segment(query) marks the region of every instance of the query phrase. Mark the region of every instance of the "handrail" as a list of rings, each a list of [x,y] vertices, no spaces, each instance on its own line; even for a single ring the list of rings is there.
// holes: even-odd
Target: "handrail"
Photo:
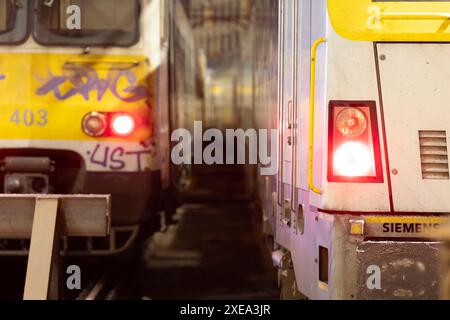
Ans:
[[[290,209],[294,216],[297,211],[298,204],[297,181],[297,154],[298,114],[298,102],[299,94],[298,90],[299,70],[298,66],[299,60],[299,23],[300,23],[299,19],[294,19],[294,62],[293,66],[294,70],[293,77],[293,101],[291,117],[289,125],[291,130],[290,129],[291,149],[291,158],[290,199]],[[298,2],[294,0],[294,12],[298,12]]]
[[[284,204],[282,199],[284,192],[284,188],[283,179],[284,175],[283,142],[283,137],[284,135],[282,130],[279,130],[278,141],[278,160],[280,164],[279,173],[277,179],[277,203],[280,207]],[[278,77],[278,91],[279,93],[277,101],[278,105],[278,128],[283,128],[284,89],[284,77]],[[283,48],[285,35],[284,28],[279,28],[279,37],[281,45],[278,51],[278,64],[281,68],[284,64],[284,59]],[[280,26],[284,26],[284,2],[281,2],[279,8],[279,22]]]
[[[308,183],[309,187],[313,192],[318,194],[322,194],[322,190],[321,190],[314,185],[313,177],[314,145],[314,135],[315,113],[315,89],[316,69],[316,65],[317,49],[319,45],[326,42],[326,38],[321,37],[315,41],[311,49],[311,65],[310,88],[310,129],[309,138],[308,173]]]

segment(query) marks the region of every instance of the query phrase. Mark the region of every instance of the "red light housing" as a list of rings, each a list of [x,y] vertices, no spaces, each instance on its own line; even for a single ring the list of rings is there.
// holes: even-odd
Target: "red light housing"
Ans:
[[[372,101],[357,102],[339,101],[331,101],[329,109],[329,131],[328,154],[328,182],[381,183],[383,183],[383,178],[378,126],[376,110],[376,103]]]
[[[94,138],[107,137],[121,137],[125,138],[131,136],[135,132],[138,125],[149,125],[142,120],[137,123],[134,117],[127,113],[113,113],[91,112],[84,116],[82,123],[82,130],[86,135]]]
[[[107,118],[105,114],[96,112],[92,112],[85,115],[82,121],[82,126],[83,132],[87,135],[91,137],[100,137],[104,135],[107,130],[108,125],[107,122]]]

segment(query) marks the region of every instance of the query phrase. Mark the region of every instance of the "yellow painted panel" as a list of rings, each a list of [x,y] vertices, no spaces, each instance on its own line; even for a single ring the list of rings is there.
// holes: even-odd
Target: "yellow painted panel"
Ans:
[[[446,42],[450,41],[450,1],[418,1],[414,2],[359,0],[328,0],[328,11],[333,28],[340,35],[351,40],[370,41],[417,42]]]
[[[447,217],[427,216],[402,216],[398,217],[382,216],[372,216],[364,218],[367,223],[411,223],[434,224],[441,224],[446,222],[448,218]]]
[[[144,141],[151,136],[152,112],[154,97],[155,77],[145,57],[127,56],[89,56],[42,54],[0,54],[0,139],[64,140],[94,140],[83,133],[81,125],[83,117],[91,111],[108,112],[126,112],[132,114],[138,123],[136,132],[130,137],[125,139],[110,138],[94,139],[108,141]]]

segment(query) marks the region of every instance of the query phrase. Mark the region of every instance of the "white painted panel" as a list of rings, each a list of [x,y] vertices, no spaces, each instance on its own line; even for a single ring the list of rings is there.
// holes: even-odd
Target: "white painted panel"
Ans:
[[[327,101],[333,100],[356,101],[375,101],[377,108],[377,118],[379,130],[384,183],[332,183],[328,182],[326,171],[328,166],[327,137],[324,137],[323,172],[324,170],[323,188],[324,192],[321,199],[320,208],[339,211],[380,212],[390,212],[389,197],[383,141],[380,103],[379,102],[374,47],[373,43],[367,42],[357,42],[346,40],[335,33],[330,26],[327,37],[328,59],[327,90]],[[328,121],[326,106],[323,106],[324,116],[324,122]]]
[[[394,206],[396,211],[415,212],[450,212],[450,180],[422,180],[421,161],[419,143],[419,130],[445,130],[449,142],[450,124],[450,92],[449,88],[450,72],[450,44],[378,44],[379,56],[384,55],[380,62],[381,85],[384,103],[384,109],[386,124],[388,150],[391,170],[399,170],[397,175],[391,174]]]

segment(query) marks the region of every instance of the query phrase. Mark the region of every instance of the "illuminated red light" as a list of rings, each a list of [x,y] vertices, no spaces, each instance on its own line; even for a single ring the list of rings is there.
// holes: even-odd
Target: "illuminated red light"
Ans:
[[[367,118],[364,113],[360,110],[356,108],[345,108],[337,114],[336,125],[337,128],[341,134],[347,137],[355,137],[359,136],[364,133],[367,128],[368,124],[367,122]]]
[[[328,155],[328,181],[333,182],[356,183],[382,183],[383,179],[381,154],[375,102],[371,101],[330,101],[329,124]]]
[[[370,175],[373,170],[373,157],[371,152],[367,146],[361,143],[357,142],[348,142],[339,147],[335,152],[333,162],[334,160],[334,168],[339,176],[354,177],[361,177]]]
[[[111,128],[114,134],[118,136],[128,136],[132,134],[135,129],[135,122],[132,116],[127,114],[118,114],[113,117],[111,123]]]

